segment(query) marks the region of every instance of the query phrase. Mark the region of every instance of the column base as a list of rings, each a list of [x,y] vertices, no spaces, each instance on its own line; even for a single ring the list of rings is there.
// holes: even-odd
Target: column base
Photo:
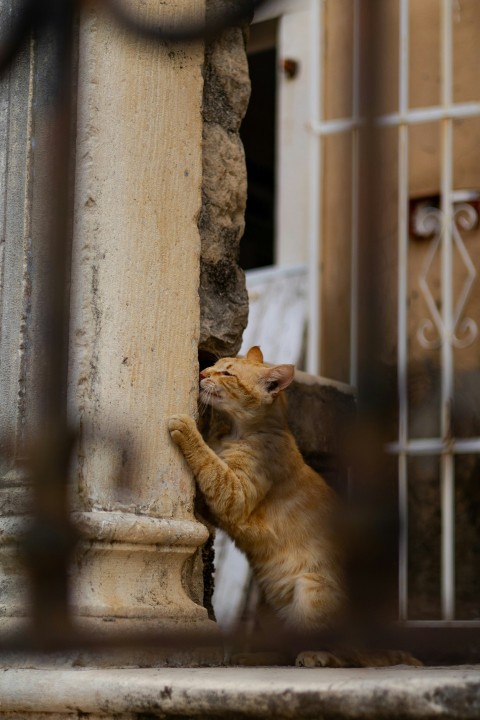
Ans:
[[[60,655],[66,665],[81,666],[85,665],[126,667],[137,666],[142,667],[196,665],[217,665],[223,662],[222,638],[218,626],[208,618],[207,610],[190,597],[200,594],[193,587],[191,565],[194,554],[208,538],[208,530],[196,520],[156,518],[125,513],[98,511],[74,514],[73,519],[81,534],[72,563],[72,612],[75,624],[73,641],[67,641],[70,647],[79,648]],[[0,633],[9,636],[16,631],[28,632],[28,621],[24,605],[17,604],[13,595],[3,603]],[[9,517],[9,541],[15,546],[13,527],[20,531],[23,522],[16,523]],[[27,659],[18,655],[15,660],[10,654],[6,664],[23,662]],[[28,665],[37,664],[36,659],[29,656]],[[14,562],[9,570],[19,572]],[[10,580],[5,576],[6,588]]]

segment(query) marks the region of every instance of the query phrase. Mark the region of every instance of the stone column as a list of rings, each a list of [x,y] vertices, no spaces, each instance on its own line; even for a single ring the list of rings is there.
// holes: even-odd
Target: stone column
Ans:
[[[209,535],[193,515],[194,483],[182,459],[170,440],[165,422],[175,412],[195,413],[198,379],[199,300],[198,296],[200,241],[197,225],[201,202],[202,166],[202,44],[182,47],[150,44],[124,33],[95,9],[89,9],[81,24],[80,37],[75,214],[72,277],[70,399],[71,418],[80,431],[76,462],[76,517],[84,537],[76,557],[74,604],[84,626],[123,631],[167,627],[215,628],[201,604],[202,590],[201,564],[197,551]],[[135,9],[154,23],[162,9],[169,15],[179,14],[173,2],[165,8],[152,0]],[[192,0],[188,8],[202,12],[202,0]],[[120,493],[117,482],[120,470],[124,481]]]

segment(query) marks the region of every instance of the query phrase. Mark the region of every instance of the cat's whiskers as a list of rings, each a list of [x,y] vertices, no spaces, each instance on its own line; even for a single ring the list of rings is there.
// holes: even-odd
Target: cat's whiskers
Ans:
[[[200,403],[203,408],[211,407],[211,399],[215,394],[215,390],[213,386],[208,386],[201,389],[200,398]]]
[[[199,405],[202,411],[205,411],[209,406],[209,404],[205,395],[200,394],[199,397]]]

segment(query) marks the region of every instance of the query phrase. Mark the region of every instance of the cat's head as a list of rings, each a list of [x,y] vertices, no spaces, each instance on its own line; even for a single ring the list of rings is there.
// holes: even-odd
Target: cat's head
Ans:
[[[245,358],[222,358],[211,367],[207,368],[200,373],[200,401],[232,415],[254,415],[263,408],[270,406],[284,389],[291,383],[294,377],[294,366],[289,364],[270,366],[264,364],[262,352],[259,347],[255,346],[250,349]]]

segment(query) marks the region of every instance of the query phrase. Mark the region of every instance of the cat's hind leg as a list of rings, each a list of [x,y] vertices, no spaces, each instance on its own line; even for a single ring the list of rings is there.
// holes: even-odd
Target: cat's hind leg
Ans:
[[[316,573],[306,573],[296,578],[293,594],[292,601],[288,606],[282,609],[281,613],[288,627],[304,634],[310,632],[325,630],[332,627],[339,621],[345,605],[345,599],[343,591],[339,584],[333,580]],[[338,668],[347,666],[343,657],[326,650],[319,650],[303,651],[296,656],[295,665],[302,667],[333,667]]]
[[[306,573],[296,579],[292,602],[288,609],[287,624],[303,632],[324,630],[331,627],[340,620],[345,604],[345,597],[341,586],[333,580],[316,573]],[[321,667],[340,668],[350,666],[345,658],[338,654],[326,650],[309,650],[301,652],[296,656],[295,665],[299,667]]]
[[[292,601],[287,607],[282,610],[282,614],[288,625],[301,631],[320,630],[332,627],[341,619],[345,606],[345,595],[339,583],[334,579],[315,573],[306,573],[296,578]]]
[[[341,588],[333,581],[316,574],[303,574],[296,582],[292,606],[290,612],[290,622],[294,621],[296,627],[303,630],[321,630],[332,626],[341,619],[345,599]],[[398,665],[422,666],[424,664],[408,652],[388,650],[360,650],[343,648],[332,650],[307,650],[299,653],[296,658],[295,665],[303,667],[384,667]]]
[[[299,667],[354,667],[358,668],[363,667],[387,667],[399,665],[408,665],[418,667],[423,666],[423,663],[408,652],[400,651],[348,651],[340,650],[335,652],[323,651],[304,651],[298,654],[296,658],[295,665]]]
[[[297,655],[295,662],[296,667],[305,667],[309,668],[318,667],[327,667],[334,668],[347,667],[349,666],[341,656],[327,651],[303,651]]]

